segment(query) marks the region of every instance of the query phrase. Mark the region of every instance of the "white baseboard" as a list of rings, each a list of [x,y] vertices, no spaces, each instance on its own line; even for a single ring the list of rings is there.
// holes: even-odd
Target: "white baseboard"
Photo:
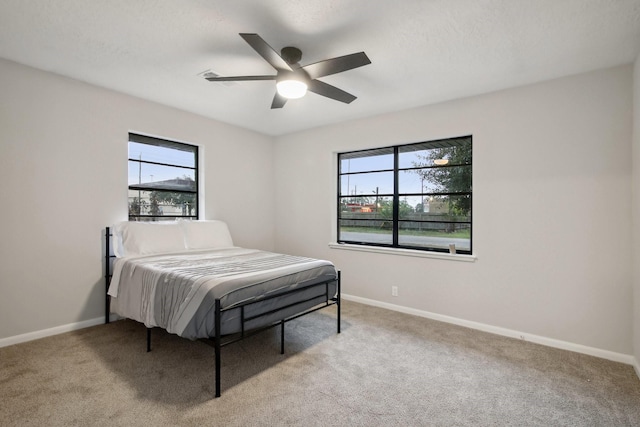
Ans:
[[[400,312],[426,318],[466,327],[503,336],[519,339],[555,348],[576,352],[630,365],[633,365],[640,379],[640,367],[634,357],[634,356],[586,346],[582,345],[517,331],[453,317],[378,301],[346,294],[341,294],[343,299]]]
[[[0,348],[12,345],[34,340],[46,337],[68,332],[89,327],[98,325],[104,323],[104,317],[101,317],[74,323],[59,326],[51,328],[19,335],[0,339]],[[112,315],[111,320],[114,320]]]
[[[576,352],[627,364],[632,365],[640,379],[640,364],[634,356],[623,354],[563,341],[484,324],[397,305],[346,294],[341,294],[343,299],[413,315],[453,324],[495,334],[523,340],[547,346]],[[97,318],[65,325],[6,338],[0,339],[0,348],[63,333],[98,325],[104,323],[104,317]],[[110,321],[118,320],[119,316],[111,314]]]

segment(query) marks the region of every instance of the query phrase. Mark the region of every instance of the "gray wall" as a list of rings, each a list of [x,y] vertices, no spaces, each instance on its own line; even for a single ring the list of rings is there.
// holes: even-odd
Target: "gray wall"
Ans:
[[[552,341],[599,349],[631,359],[632,349],[631,174],[632,89],[633,67],[623,66],[489,94],[410,110],[290,135],[277,139],[275,156],[277,221],[276,246],[279,251],[330,259],[342,270],[344,292],[361,298],[542,337]],[[327,245],[335,239],[336,152],[443,138],[473,134],[474,251],[478,259],[473,263],[333,249]],[[399,297],[391,297],[391,286],[399,286]]]
[[[130,130],[196,144],[201,147],[205,218],[226,219],[237,244],[273,250],[274,234],[273,173],[272,168],[273,142],[271,138],[187,113],[16,64],[0,59],[0,194],[2,218],[0,231],[0,339],[96,318],[103,316],[102,227],[127,219],[127,138]]]

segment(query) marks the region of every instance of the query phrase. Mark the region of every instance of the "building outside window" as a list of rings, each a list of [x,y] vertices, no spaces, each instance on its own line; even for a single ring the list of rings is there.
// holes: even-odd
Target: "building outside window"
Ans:
[[[179,218],[198,219],[198,146],[129,133],[128,179],[128,208],[130,221],[149,221],[172,220]]]
[[[454,138],[341,153],[338,154],[338,242],[343,243],[444,252],[472,254],[472,136]]]

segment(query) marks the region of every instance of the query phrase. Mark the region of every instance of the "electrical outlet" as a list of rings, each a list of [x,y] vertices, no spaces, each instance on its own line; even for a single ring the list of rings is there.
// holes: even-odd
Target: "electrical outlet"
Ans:
[[[391,290],[392,294],[392,296],[397,297],[398,295],[398,287],[396,286],[392,286]]]

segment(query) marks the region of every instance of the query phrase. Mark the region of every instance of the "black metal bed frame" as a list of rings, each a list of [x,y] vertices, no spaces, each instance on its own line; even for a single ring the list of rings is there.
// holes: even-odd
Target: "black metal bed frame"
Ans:
[[[280,326],[281,344],[280,353],[284,355],[284,339],[285,323],[330,306],[336,305],[337,317],[337,333],[341,333],[341,311],[340,307],[341,299],[341,274],[338,270],[337,280],[335,279],[304,287],[291,290],[271,296],[263,298],[259,301],[251,301],[226,307],[222,307],[220,299],[216,298],[214,311],[215,321],[215,336],[209,338],[213,343],[215,354],[215,397],[221,397],[221,347],[237,342],[271,328]],[[325,301],[315,306],[262,327],[246,330],[245,326],[247,322],[271,315],[295,306],[317,299],[324,295],[317,295],[302,301],[298,301],[254,316],[245,316],[245,308],[264,301],[309,290],[318,287],[325,287],[324,293]],[[111,254],[110,241],[111,234],[110,227],[106,227],[105,234],[105,323],[110,323],[110,296],[107,294],[112,274],[111,261],[115,256]],[[241,329],[237,334],[221,335],[221,316],[225,311],[240,309]],[[147,328],[147,352],[151,351],[151,328]],[[336,295],[330,295],[329,284],[337,281]]]

